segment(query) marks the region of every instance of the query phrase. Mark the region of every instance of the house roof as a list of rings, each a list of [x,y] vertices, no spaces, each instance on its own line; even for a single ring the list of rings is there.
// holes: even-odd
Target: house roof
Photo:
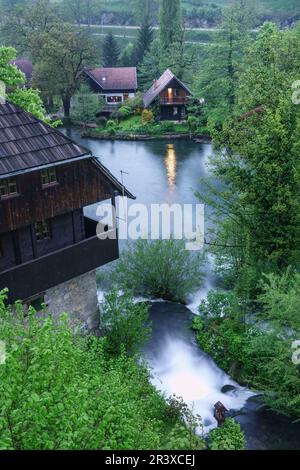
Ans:
[[[11,63],[19,68],[24,74],[25,75],[27,84],[29,84],[31,80],[33,69],[33,65],[31,61],[29,59],[25,58],[19,58],[21,59],[13,60]]]
[[[144,105],[147,108],[155,99],[166,87],[174,78],[191,96],[192,93],[188,87],[176,77],[170,69],[167,69],[161,76],[159,79],[154,81],[153,84],[149,90],[145,93],[143,97]]]
[[[90,150],[78,144],[64,135],[56,129],[48,125],[36,118],[32,115],[13,104],[7,102],[4,104],[0,104],[0,179],[47,167],[51,165],[57,165],[81,159],[95,159],[91,154]],[[97,167],[107,178],[115,189],[120,194],[124,194],[131,198],[135,198],[132,194],[124,188],[120,182],[98,161]]]
[[[87,75],[98,85],[104,90],[137,90],[137,72],[136,67],[116,67],[114,68],[98,68],[90,69],[86,70]]]

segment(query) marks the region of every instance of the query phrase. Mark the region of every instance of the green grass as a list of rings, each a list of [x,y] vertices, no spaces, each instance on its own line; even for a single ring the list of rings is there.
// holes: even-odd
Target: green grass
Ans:
[[[87,133],[91,136],[112,135],[110,136],[119,135],[129,136],[132,135],[139,135],[160,136],[171,133],[178,134],[185,134],[189,133],[189,129],[187,123],[183,122],[183,123],[158,122],[151,123],[153,124],[143,125],[141,122],[141,115],[135,115],[129,117],[126,119],[119,122],[116,121],[115,126],[111,127],[99,127],[95,129],[90,129]]]

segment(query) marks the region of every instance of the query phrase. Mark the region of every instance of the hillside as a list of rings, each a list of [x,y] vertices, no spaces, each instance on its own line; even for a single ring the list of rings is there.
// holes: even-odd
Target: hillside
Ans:
[[[218,25],[220,21],[222,8],[227,7],[231,0],[183,0],[182,5],[183,15],[186,25],[190,27],[213,27]],[[102,0],[102,7],[101,20],[102,24],[116,24],[131,25],[138,24],[139,19],[142,0],[128,0],[124,2],[121,0]],[[257,0],[257,6],[260,13],[261,21],[268,19],[273,20],[284,25],[293,21],[300,16],[300,2],[297,0]],[[153,9],[152,13],[154,22],[158,21],[157,20],[158,7],[154,5],[159,1],[153,0]]]

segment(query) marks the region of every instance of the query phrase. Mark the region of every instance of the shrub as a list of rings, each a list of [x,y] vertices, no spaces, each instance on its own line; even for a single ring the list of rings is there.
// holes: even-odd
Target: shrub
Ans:
[[[135,97],[129,99],[125,101],[126,106],[130,108],[134,114],[141,114],[143,107],[143,97],[142,93],[138,92]]]
[[[102,128],[106,127],[107,122],[107,118],[104,116],[99,116],[98,118],[97,116],[96,123],[99,127],[104,127]]]
[[[56,323],[46,311],[39,319],[32,307],[25,318],[23,307],[19,301],[13,308],[5,308],[5,297],[3,292],[0,296],[0,339],[5,340],[7,356],[5,364],[0,364],[0,449],[5,450],[81,450],[98,449],[108,450],[177,449],[173,433],[180,425],[180,437],[186,442],[190,434],[179,419],[175,424],[167,418],[168,406],[163,398],[149,382],[147,370],[134,359],[122,354],[116,357],[110,357],[104,350],[104,339],[74,336],[66,316],[62,316]]]
[[[141,239],[133,244],[129,245],[128,249],[124,250],[112,274],[114,279],[122,289],[131,289],[134,294],[160,298],[171,301],[185,303],[188,295],[201,286],[203,275],[202,268],[204,261],[204,257],[202,253],[191,252],[185,249],[185,242],[180,240],[164,240],[150,241]]]
[[[134,303],[128,292],[122,295],[118,295],[118,291],[114,290],[105,296],[105,301],[100,310],[100,327],[102,332],[106,337],[105,346],[109,353],[114,354],[120,354],[122,350],[131,355],[140,352],[142,348],[150,337],[151,333],[151,328],[148,315],[148,306],[144,303]]]
[[[151,110],[145,109],[144,109],[142,113],[141,120],[142,124],[151,124],[153,122],[154,118],[153,112]]]
[[[73,105],[71,111],[71,116],[73,119],[87,123],[95,120],[97,111],[99,111],[99,106],[100,108],[98,97],[89,90],[88,86],[84,85],[81,85],[80,89],[75,95],[73,99]]]
[[[175,123],[171,121],[164,121],[160,123],[160,125],[161,131],[166,132],[175,132],[176,128]]]
[[[194,116],[189,116],[187,121],[188,123],[189,128],[192,133],[194,133],[196,130],[198,126],[198,121],[196,117]]]
[[[245,450],[245,439],[244,434],[239,424],[234,419],[230,418],[225,421],[223,426],[217,428],[210,432],[209,437],[209,446],[211,450]]]

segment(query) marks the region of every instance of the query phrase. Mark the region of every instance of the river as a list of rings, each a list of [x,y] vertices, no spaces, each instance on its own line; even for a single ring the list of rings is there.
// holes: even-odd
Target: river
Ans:
[[[190,328],[192,316],[196,313],[199,303],[217,283],[212,271],[212,263],[208,262],[204,287],[192,297],[187,307],[180,305],[161,301],[152,303],[150,313],[153,326],[152,339],[145,349],[145,355],[150,367],[153,384],[168,396],[174,394],[180,396],[198,413],[202,416],[204,428],[206,432],[217,425],[213,417],[213,405],[220,400],[239,421],[245,433],[248,449],[300,449],[300,424],[293,424],[289,419],[280,416],[262,407],[260,397],[236,383],[216,365],[212,359],[199,349],[195,342],[195,338]],[[169,142],[159,140],[143,142],[107,141],[92,139],[82,139],[77,129],[64,129],[67,135],[88,148],[119,179],[123,178],[124,184],[137,198],[137,202],[149,205],[153,203],[185,204],[198,202],[194,192],[203,190],[201,178],[209,176],[208,160],[213,150],[210,144],[198,144],[185,140]],[[232,385],[226,394],[221,391],[225,385]],[[90,214],[95,210],[91,207]],[[209,214],[208,207],[205,214]]]

